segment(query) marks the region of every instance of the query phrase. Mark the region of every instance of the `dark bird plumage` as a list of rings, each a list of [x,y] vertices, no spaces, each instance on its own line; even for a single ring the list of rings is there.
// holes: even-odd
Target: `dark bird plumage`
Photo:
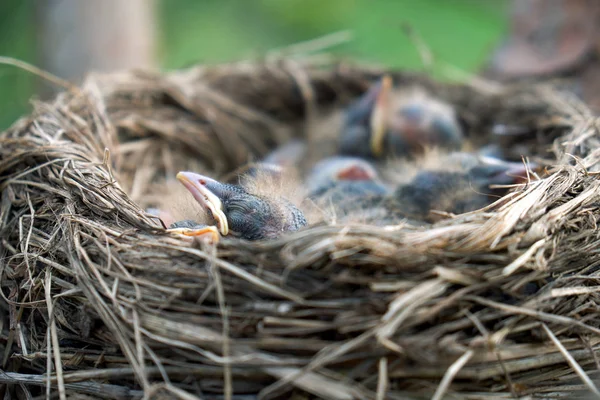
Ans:
[[[307,177],[306,182],[309,197],[320,202],[324,200],[335,204],[344,202],[353,199],[367,197],[374,195],[382,195],[388,193],[388,189],[381,181],[376,170],[368,161],[355,157],[348,157],[338,156],[325,159],[317,163],[313,168]]]
[[[436,147],[457,151],[462,145],[463,139],[462,129],[452,107],[422,92],[414,91],[405,92],[392,88],[391,78],[385,75],[381,81],[373,85],[366,93],[347,109],[344,125],[340,136],[339,149],[340,154],[365,158],[404,157],[411,157],[421,154],[425,148]]]
[[[491,189],[492,185],[509,185],[515,183],[515,178],[509,175],[510,168],[490,165],[486,166],[476,166],[465,172],[425,171],[419,172],[409,184],[398,187],[392,196],[404,214],[416,219],[427,220],[431,211],[436,210],[456,214],[461,214],[483,208],[505,193],[507,189]]]
[[[268,196],[251,193],[244,186],[222,183],[208,177],[190,172],[180,172],[177,176],[178,180],[184,185],[215,222],[221,234],[225,236],[229,234],[249,240],[274,239],[287,232],[295,231],[307,225],[303,212],[286,199],[278,196]]]
[[[365,222],[380,224],[393,224],[405,219],[412,221],[432,222],[431,214],[433,210],[456,214],[461,214],[485,207],[508,191],[507,185],[513,185],[527,179],[527,169],[524,164],[507,162],[487,157],[482,157],[467,153],[452,153],[440,159],[440,168],[419,171],[409,182],[398,185],[392,193],[378,196],[367,197],[337,205],[341,209],[345,209],[349,216],[355,214],[368,217]]]

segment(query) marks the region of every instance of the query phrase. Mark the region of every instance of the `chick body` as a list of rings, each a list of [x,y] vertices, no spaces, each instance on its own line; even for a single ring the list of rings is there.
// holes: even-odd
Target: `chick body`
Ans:
[[[437,147],[449,150],[459,150],[463,144],[464,138],[463,131],[453,107],[427,94],[421,90],[392,88],[391,78],[385,76],[347,109],[345,121],[339,140],[339,152],[343,155],[357,156],[367,159],[378,159],[392,157],[409,158],[421,155],[426,147]]]

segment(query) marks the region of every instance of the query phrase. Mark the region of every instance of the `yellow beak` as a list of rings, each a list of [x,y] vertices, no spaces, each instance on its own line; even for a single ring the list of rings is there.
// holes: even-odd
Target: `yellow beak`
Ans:
[[[223,211],[221,200],[205,186],[207,184],[211,182],[217,182],[210,178],[190,172],[179,172],[176,177],[191,193],[200,204],[210,210],[216,222],[220,232],[225,237],[229,232],[227,219]]]
[[[388,120],[388,116],[390,107],[390,101],[392,85],[392,78],[388,75],[384,75],[382,79],[380,91],[377,96],[371,116],[370,123],[371,132],[370,141],[370,147],[372,152],[376,157],[380,157],[382,155],[385,135],[386,131],[386,124]]]
[[[218,243],[220,239],[219,230],[214,226],[208,226],[199,229],[187,228],[178,228],[168,229],[167,232],[172,233],[180,234],[185,236],[194,237],[198,238],[202,240],[207,240],[212,243]]]

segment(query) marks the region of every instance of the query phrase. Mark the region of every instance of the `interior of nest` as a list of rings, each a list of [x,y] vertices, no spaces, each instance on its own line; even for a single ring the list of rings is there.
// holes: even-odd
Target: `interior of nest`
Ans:
[[[442,84],[416,74],[339,64],[325,68],[285,61],[273,63],[198,67],[162,75],[141,71],[90,77],[82,89],[62,94],[53,104],[36,104],[35,114],[18,122],[1,136],[0,182],[2,189],[2,284],[7,335],[1,379],[4,391],[36,393],[30,386],[46,386],[45,371],[53,370],[52,390],[108,398],[166,397],[216,399],[292,398],[379,399],[442,398],[447,392],[458,398],[505,398],[593,387],[587,374],[595,368],[599,329],[587,275],[600,256],[590,250],[598,241],[592,234],[595,218],[573,212],[578,207],[594,208],[594,151],[597,140],[585,106],[544,86],[498,86],[492,83]],[[425,91],[454,106],[472,150],[495,141],[513,162],[531,161],[548,168],[515,189],[520,194],[493,208],[464,215],[443,215],[435,224],[420,228],[341,224],[320,208],[307,212],[310,226],[271,241],[252,242],[226,238],[216,247],[192,244],[166,234],[159,221],[144,210],[181,199],[195,204],[175,178],[179,171],[195,171],[220,180],[237,179],[237,169],[295,138],[307,138],[310,150],[299,166],[301,170],[335,152],[342,111],[378,81],[387,73],[397,87]],[[303,193],[294,191],[296,180],[281,189],[286,195],[301,204]],[[577,351],[575,364],[563,355]],[[551,288],[568,291],[551,297]]]
[[[317,203],[307,192],[309,173],[318,161],[339,155],[339,143],[348,108],[385,76],[392,77],[395,91],[407,97],[419,95],[439,100],[452,108],[464,138],[460,147],[451,150],[474,153],[489,147],[500,149],[503,160],[527,166],[521,173],[525,181],[541,178],[566,153],[555,141],[571,129],[570,122],[559,114],[560,104],[552,106],[552,98],[558,96],[548,89],[548,102],[535,98],[545,90],[528,91],[519,87],[507,88],[484,83],[469,85],[443,85],[416,74],[397,72],[385,74],[381,71],[343,66],[333,72],[310,68],[304,70],[284,64],[262,68],[193,69],[185,72],[172,74],[158,86],[148,76],[131,76],[127,85],[139,85],[124,90],[134,92],[137,98],[123,99],[118,89],[108,95],[108,112],[117,129],[110,157],[123,189],[131,199],[145,209],[168,209],[172,220],[189,219],[208,224],[215,222],[176,178],[178,171],[193,171],[223,182],[250,186],[252,192],[285,197],[302,209],[310,225],[321,224],[333,225],[370,224],[359,216],[339,215],[339,211],[325,202]],[[377,163],[379,177],[392,187],[408,183],[423,169],[438,170],[453,169],[451,165],[441,165],[450,151],[433,146],[413,157],[391,157]],[[275,180],[263,175],[249,179],[246,172],[278,148],[302,140],[306,151],[282,173],[285,178]],[[427,220],[436,222],[454,216],[447,210],[434,210]],[[502,196],[489,196],[489,204]],[[517,189],[528,186],[520,180]],[[155,220],[168,228],[168,222]]]

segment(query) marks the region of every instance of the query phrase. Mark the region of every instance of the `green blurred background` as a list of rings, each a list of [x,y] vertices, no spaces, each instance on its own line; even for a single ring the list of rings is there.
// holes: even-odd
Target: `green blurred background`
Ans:
[[[508,6],[507,0],[156,0],[159,37],[158,49],[159,65],[165,69],[181,68],[196,63],[215,63],[234,60],[259,58],[270,50],[346,29],[352,30],[353,41],[331,49],[337,56],[416,70],[423,68],[420,57],[414,46],[402,30],[402,24],[407,23],[416,30],[433,52],[435,59],[469,72],[475,72],[481,67],[506,30]],[[36,64],[35,0],[1,0],[0,5],[0,55],[14,57]],[[30,74],[12,67],[0,65],[0,129],[4,129],[31,108],[29,100],[35,95],[36,81]]]

